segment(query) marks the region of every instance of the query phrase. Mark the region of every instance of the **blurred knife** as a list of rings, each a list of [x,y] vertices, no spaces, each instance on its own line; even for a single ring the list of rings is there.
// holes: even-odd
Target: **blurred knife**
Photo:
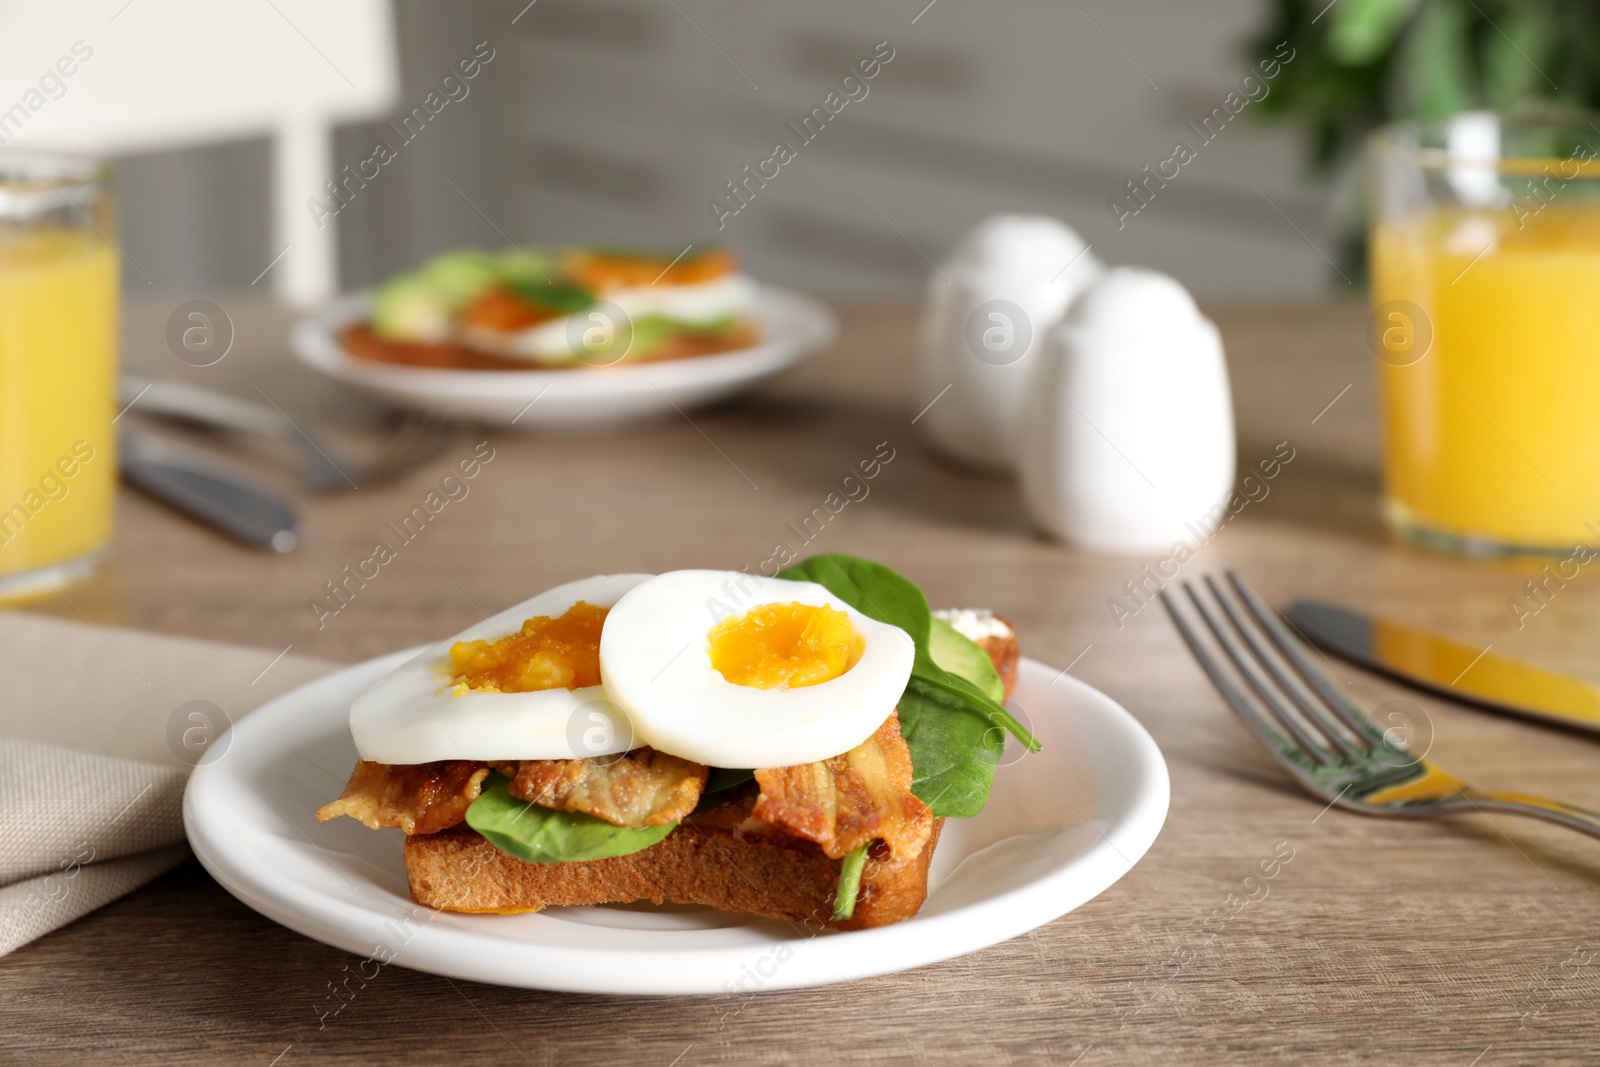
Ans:
[[[1386,619],[1369,616],[1322,600],[1296,600],[1287,611],[1288,620],[1313,643],[1348,660],[1440,695],[1495,710],[1600,733],[1600,686],[1493,652],[1491,648],[1466,645],[1435,634]]]
[[[123,480],[178,510],[246,544],[283,553],[291,551],[299,541],[299,520],[293,508],[281,497],[269,490],[248,482],[220,466],[209,464],[140,434],[124,430],[119,439],[119,470]]]

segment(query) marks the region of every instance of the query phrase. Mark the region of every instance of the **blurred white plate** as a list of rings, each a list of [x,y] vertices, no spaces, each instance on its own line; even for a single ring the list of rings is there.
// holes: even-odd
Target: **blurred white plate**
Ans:
[[[762,341],[749,348],[693,358],[612,367],[557,370],[468,371],[400,366],[356,358],[345,351],[337,339],[345,328],[368,317],[369,293],[354,294],[299,322],[292,335],[293,348],[302,361],[317,370],[388,403],[528,431],[581,432],[602,430],[676,414],[731,397],[791,366],[832,343],[838,332],[836,316],[819,301],[789,290],[759,286],[753,313]]]
[[[463,979],[536,989],[619,994],[717,994],[821,985],[898,971],[959,956],[1027,932],[1075,909],[1119,880],[1155,841],[1170,802],[1167,768],[1153,740],[1124,709],[1088,685],[1031,660],[1023,660],[1015,702],[1046,747],[1034,756],[1011,744],[987,805],[977,818],[947,820],[931,869],[929,897],[917,917],[888,927],[808,936],[804,927],[698,907],[637,905],[563,908],[506,916],[435,912],[412,903],[408,895],[399,830],[371,831],[350,819],[317,823],[315,809],[338,795],[357,756],[346,725],[351,699],[419,650],[409,650],[350,667],[278,698],[246,717],[216,741],[188,783],[183,812],[189,841],[204,866],[224,887],[256,911],[296,931],[360,956]]]

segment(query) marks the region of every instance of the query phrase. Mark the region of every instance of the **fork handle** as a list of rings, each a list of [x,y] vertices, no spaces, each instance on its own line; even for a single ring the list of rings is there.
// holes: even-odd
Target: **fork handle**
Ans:
[[[126,371],[120,377],[120,403],[130,405],[137,402],[144,413],[195,422],[212,427],[238,430],[299,443],[299,435],[287,418],[265,405],[177,382],[152,380]]]
[[[1528,816],[1559,824],[1600,838],[1600,813],[1548,799],[1517,793],[1482,792],[1467,790],[1464,795],[1476,809]]]

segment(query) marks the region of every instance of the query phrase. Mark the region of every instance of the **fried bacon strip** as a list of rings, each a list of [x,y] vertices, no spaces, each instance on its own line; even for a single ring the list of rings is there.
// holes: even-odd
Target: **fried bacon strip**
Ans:
[[[706,782],[708,767],[644,747],[620,755],[566,760],[529,760],[494,763],[494,769],[512,779],[508,790],[512,796],[552,809],[586,813],[619,826],[638,828],[678,822],[694,810]]]
[[[897,714],[892,713],[871,737],[846,753],[816,763],[755,771],[755,779],[762,792],[751,815],[820,845],[827,856],[837,859],[875,839],[883,840],[896,860],[918,855],[926,844],[933,822],[932,809],[911,793],[912,765],[909,750],[901,734]]]
[[[318,809],[317,818],[324,822],[347,814],[370,828],[399,827],[408,835],[434,833],[463,822],[468,806],[477,798],[490,767],[478,761],[452,760],[410,765],[388,765],[364,760],[357,763],[340,798]]]

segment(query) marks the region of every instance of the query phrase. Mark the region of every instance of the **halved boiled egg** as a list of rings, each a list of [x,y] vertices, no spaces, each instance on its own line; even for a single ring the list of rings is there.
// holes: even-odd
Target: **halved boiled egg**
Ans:
[[[449,759],[496,760],[583,758],[621,753],[636,746],[633,728],[600,686],[599,648],[608,610],[651,575],[620,574],[593,577],[560,585],[497,614],[420,654],[374,685],[353,703],[350,713],[351,733],[362,759],[391,764],[415,764]]]
[[[600,642],[600,671],[608,696],[625,712],[641,742],[682,758],[723,768],[768,768],[810,763],[844,753],[868,738],[893,711],[909,679],[915,654],[912,638],[899,628],[870,619],[817,583],[762,578],[733,571],[688,570],[665,573],[638,585],[616,602],[606,621]]]

